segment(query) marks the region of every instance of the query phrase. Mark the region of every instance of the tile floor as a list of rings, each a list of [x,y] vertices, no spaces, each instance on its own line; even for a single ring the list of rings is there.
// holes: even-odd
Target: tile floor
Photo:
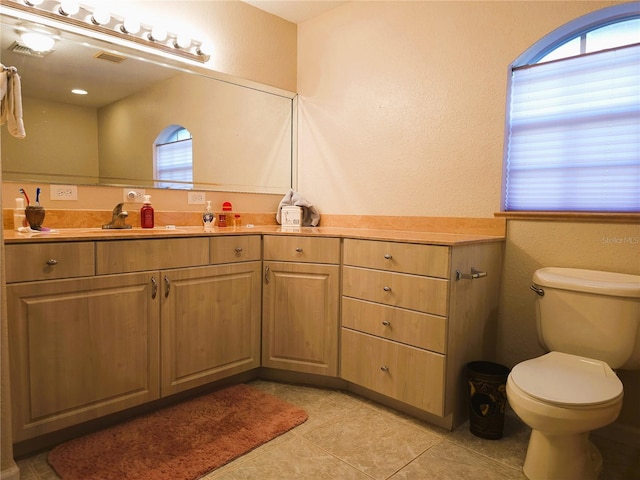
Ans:
[[[485,480],[521,480],[526,478],[521,471],[530,430],[513,414],[506,415],[503,439],[494,441],[481,439],[469,433],[468,422],[451,433],[348,393],[258,380],[251,384],[305,409],[310,417],[304,424],[205,476],[204,480],[419,480],[458,480],[462,479]],[[640,450],[593,436],[593,440],[603,453],[604,465],[600,480],[640,480]],[[21,472],[21,480],[54,480],[59,478],[47,464],[45,452],[18,462]]]

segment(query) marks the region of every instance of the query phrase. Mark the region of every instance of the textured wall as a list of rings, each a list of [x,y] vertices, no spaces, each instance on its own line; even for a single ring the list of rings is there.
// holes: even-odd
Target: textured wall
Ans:
[[[298,27],[298,90],[300,97],[299,132],[299,190],[323,212],[369,215],[407,215],[491,217],[500,207],[507,68],[518,56],[547,33],[584,14],[618,3],[609,1],[499,2],[398,2],[357,2],[350,2]],[[510,366],[543,353],[536,336],[532,293],[528,289],[533,271],[541,266],[569,266],[640,274],[640,247],[633,241],[640,236],[638,225],[565,222],[509,221],[501,294],[498,360]],[[639,432],[640,411],[632,407],[640,402],[640,372],[621,372],[625,388],[625,403],[620,421]]]

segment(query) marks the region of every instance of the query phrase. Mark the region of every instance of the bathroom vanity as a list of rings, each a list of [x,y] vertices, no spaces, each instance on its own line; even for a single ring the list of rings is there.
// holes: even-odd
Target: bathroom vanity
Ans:
[[[466,419],[467,394],[463,368],[468,361],[493,358],[503,240],[500,236],[336,228],[302,228],[295,233],[276,226],[205,231],[200,227],[183,227],[178,230],[107,232],[69,229],[28,238],[6,231],[6,266],[14,442],[21,442],[110,414],[230,379],[241,374],[269,378],[274,372],[297,381],[349,389],[452,430]]]

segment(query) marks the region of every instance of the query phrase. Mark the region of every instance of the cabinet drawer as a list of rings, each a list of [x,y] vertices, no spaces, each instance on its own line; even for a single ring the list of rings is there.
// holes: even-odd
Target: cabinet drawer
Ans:
[[[350,298],[343,296],[342,305],[342,326],[387,339],[430,350],[440,353],[446,353],[446,330],[447,318],[383,305]]]
[[[264,237],[264,260],[336,264],[340,263],[340,238],[326,238],[295,236],[274,236],[268,235]]]
[[[96,274],[127,273],[131,272],[207,265],[209,261],[209,238],[203,237],[199,238],[184,238],[112,241],[96,242]]]
[[[50,243],[17,245],[13,244],[5,245],[6,271],[7,283],[68,278],[87,276],[91,276],[95,274],[94,242],[70,242],[68,243]]]
[[[343,295],[350,297],[357,298],[432,314],[446,316],[447,312],[448,280],[395,273],[352,267],[343,267]]]
[[[257,261],[261,259],[261,244],[259,235],[244,235],[242,236],[235,236],[215,237],[210,239],[210,264],[219,264],[252,261]]]
[[[351,239],[344,239],[344,264],[382,270],[444,278],[449,278],[449,247],[444,246],[401,243]]]
[[[342,328],[342,350],[341,375],[343,379],[437,415],[443,416],[443,410],[445,363],[443,355],[389,341]]]

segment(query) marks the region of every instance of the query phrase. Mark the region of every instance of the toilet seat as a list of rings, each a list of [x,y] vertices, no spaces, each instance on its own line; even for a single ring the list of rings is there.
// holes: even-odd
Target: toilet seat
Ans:
[[[522,362],[513,367],[510,376],[511,381],[530,396],[547,403],[563,406],[585,407],[600,405],[621,397],[623,393],[623,387],[622,383],[612,370],[605,362],[560,352],[550,352],[540,357]]]

